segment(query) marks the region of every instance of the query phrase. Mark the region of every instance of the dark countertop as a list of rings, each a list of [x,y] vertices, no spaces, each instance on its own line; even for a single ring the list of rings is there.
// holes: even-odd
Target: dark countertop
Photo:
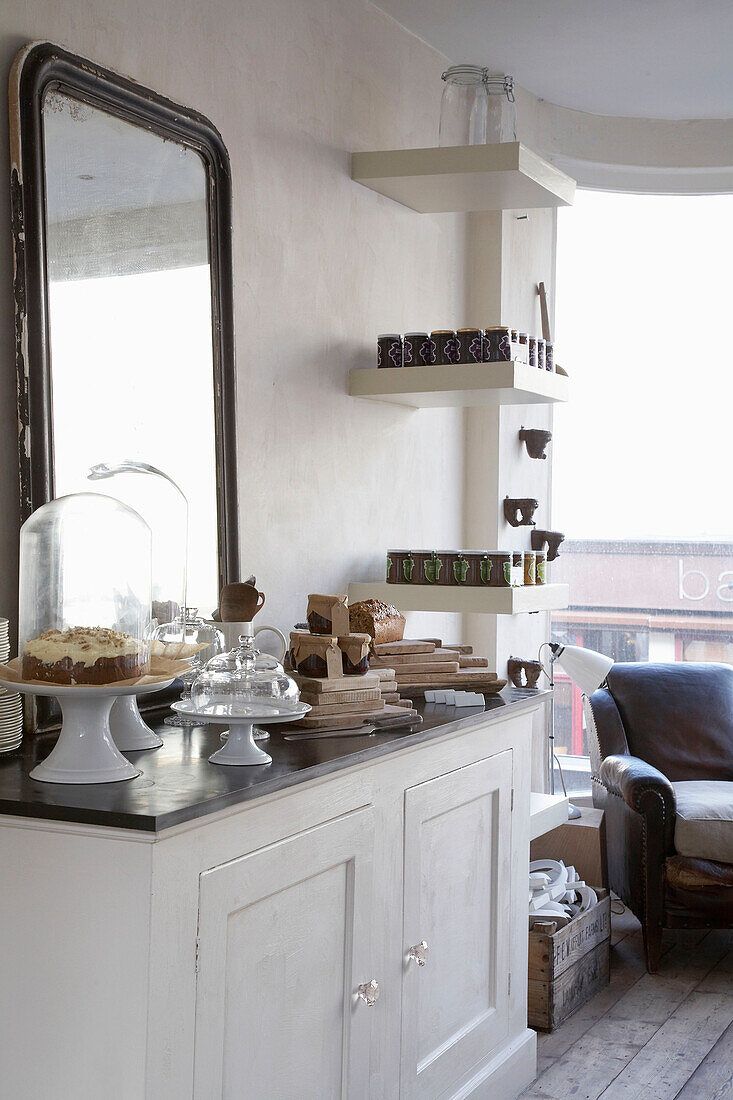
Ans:
[[[467,729],[487,718],[525,711],[550,695],[549,691],[531,691],[506,688],[499,696],[486,697],[486,709],[453,707],[415,702],[423,718],[422,725],[370,734],[297,741],[284,741],[284,734],[298,731],[270,725],[271,739],[262,745],[274,759],[270,765],[230,767],[209,764],[207,757],[220,746],[221,726],[179,728],[148,721],[164,739],[163,748],[126,754],[142,771],[137,779],[114,783],[90,785],[61,785],[39,782],[28,777],[30,770],[52,750],[56,736],[48,735],[25,741],[21,749],[0,759],[0,814],[107,826],[155,833],[181,823],[302,783],[431,739],[454,730]]]

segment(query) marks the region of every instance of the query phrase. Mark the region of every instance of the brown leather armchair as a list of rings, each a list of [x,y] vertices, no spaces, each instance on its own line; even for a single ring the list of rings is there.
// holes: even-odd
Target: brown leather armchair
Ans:
[[[642,922],[648,971],[652,972],[658,967],[663,928],[733,928],[733,668],[725,665],[684,663],[676,664],[614,664],[605,685],[591,696],[586,712],[591,758],[593,804],[605,811],[610,885]]]

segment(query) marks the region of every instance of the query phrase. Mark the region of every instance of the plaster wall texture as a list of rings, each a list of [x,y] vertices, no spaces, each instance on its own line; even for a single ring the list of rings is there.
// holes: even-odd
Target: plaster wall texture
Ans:
[[[466,297],[466,219],[456,215],[420,216],[350,181],[350,151],[435,144],[445,59],[364,0],[215,0],[207,6],[187,0],[146,3],[141,0],[5,0],[0,5],[0,61],[6,75],[16,50],[30,40],[52,40],[205,113],[220,130],[231,155],[234,189],[234,246],[238,381],[239,479],[243,577],[253,571],[268,596],[268,620],[286,628],[303,616],[308,591],[343,591],[350,580],[381,578],[387,545],[454,546],[461,543],[463,519],[464,414],[460,410],[412,411],[351,399],[345,393],[348,368],[371,365],[377,332],[444,327],[460,323]],[[18,506],[11,244],[8,218],[0,248],[0,613],[16,619]],[[409,630],[459,636],[458,617],[412,616]],[[8,145],[6,112],[0,112],[0,203],[8,210]]]

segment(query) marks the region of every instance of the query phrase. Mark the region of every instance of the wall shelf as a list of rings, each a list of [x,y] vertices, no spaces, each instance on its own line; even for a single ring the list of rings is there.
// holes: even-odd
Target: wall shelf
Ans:
[[[568,819],[568,798],[564,795],[553,795],[535,792],[530,792],[530,840],[534,840],[561,825],[566,823]]]
[[[510,615],[567,608],[569,601],[569,584],[552,584],[506,588],[496,587],[397,584],[356,582],[349,585],[349,603],[372,598],[381,599],[396,606],[400,611],[413,611],[469,614],[473,613]]]
[[[575,192],[575,180],[519,142],[507,142],[497,144],[363,152],[351,154],[351,179],[420,213],[471,212],[561,207],[572,204]]]
[[[497,362],[478,364],[392,368],[357,368],[349,371],[348,392],[352,396],[415,408],[436,408],[493,405],[524,405],[563,402],[568,400],[569,378],[519,362]]]

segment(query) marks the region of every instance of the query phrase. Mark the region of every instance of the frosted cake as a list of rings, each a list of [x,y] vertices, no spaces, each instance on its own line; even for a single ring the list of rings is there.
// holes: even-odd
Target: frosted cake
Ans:
[[[73,627],[62,631],[56,630],[45,631],[39,637],[26,642],[22,653],[22,675],[24,679],[63,684],[106,684],[146,675],[150,670],[150,665],[139,640],[128,634],[101,627]]]

